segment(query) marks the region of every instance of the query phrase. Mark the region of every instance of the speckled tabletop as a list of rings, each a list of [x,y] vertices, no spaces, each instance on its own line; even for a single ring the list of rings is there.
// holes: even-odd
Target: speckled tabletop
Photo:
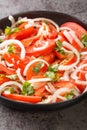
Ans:
[[[4,106],[0,105],[0,130],[87,130],[87,99],[85,99],[85,100],[71,107],[67,108],[63,110],[57,111],[39,112],[23,112],[9,109]],[[71,14],[76,17],[80,19],[86,23],[87,25],[87,0],[0,0],[0,18],[2,18],[9,15],[9,14],[13,14],[21,12],[31,11],[36,10],[50,10]]]

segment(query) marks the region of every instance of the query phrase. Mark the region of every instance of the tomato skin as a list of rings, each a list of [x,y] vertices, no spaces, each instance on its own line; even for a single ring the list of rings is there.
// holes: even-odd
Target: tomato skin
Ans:
[[[49,24],[50,33],[48,37],[49,39],[53,39],[57,37],[58,33],[55,27],[51,24]]]
[[[44,48],[41,50],[34,50],[34,46],[36,48],[36,44],[29,46],[31,47],[26,48],[26,55],[29,56],[33,56],[37,57],[43,55],[43,54],[52,52],[54,48],[56,45],[55,41],[53,40],[48,40],[48,46],[47,44],[46,48]],[[38,49],[39,47],[40,46],[37,47]]]
[[[71,89],[76,87],[76,84],[72,81],[60,81],[53,84],[56,88],[66,87],[67,88],[71,88]]]
[[[14,74],[15,72],[15,70],[12,70],[8,68],[2,64],[0,64],[0,70],[1,70],[7,74]]]
[[[2,97],[3,96],[10,99],[18,101],[28,102],[35,103],[40,102],[42,98],[41,96],[27,96],[16,94],[8,94],[2,93]]]
[[[6,39],[13,39],[22,40],[31,36],[36,35],[37,31],[37,29],[32,26],[33,27],[26,28],[28,29],[23,29],[19,31],[7,36]]]
[[[67,43],[67,40],[64,35],[63,32],[63,31],[59,32],[58,33],[59,38],[60,36],[59,41],[61,42],[66,41]]]
[[[0,85],[4,83],[5,82],[9,81],[9,80],[5,75],[1,77],[0,78]]]
[[[76,55],[74,54],[69,54],[71,55],[67,55],[66,58],[67,59],[64,59],[61,63],[61,64],[68,65],[69,65],[75,62],[76,60]]]
[[[52,53],[48,53],[48,54],[43,56],[42,59],[43,59],[49,63],[50,65],[53,61],[54,63],[55,57],[55,56],[54,52],[50,52]]]
[[[81,25],[77,24],[79,23],[71,22],[67,22],[63,24],[62,23],[61,27],[68,27],[75,31],[76,35],[80,40],[82,36],[82,34],[87,34],[86,28],[85,30]]]
[[[54,51],[54,52],[58,59],[62,59],[61,60],[65,58],[66,56],[66,55],[56,51]]]
[[[21,73],[23,73],[23,71],[26,65],[30,60],[29,58],[25,57],[25,59],[21,60],[20,57],[13,53],[8,53],[10,52],[3,54],[3,57],[8,63],[13,64],[13,68],[15,69],[20,68],[21,69]]]

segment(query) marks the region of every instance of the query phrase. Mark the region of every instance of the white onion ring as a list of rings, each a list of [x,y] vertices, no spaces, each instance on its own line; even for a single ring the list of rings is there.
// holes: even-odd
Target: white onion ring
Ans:
[[[0,94],[1,94],[3,90],[4,90],[6,86],[11,85],[15,85],[21,89],[22,91],[22,85],[19,83],[15,81],[9,81],[7,82],[6,82],[0,85]]]
[[[21,54],[20,55],[21,59],[24,59],[25,57],[25,49],[22,43],[18,40],[10,39],[12,40],[7,40],[1,43],[0,45],[0,49],[2,49],[6,46],[10,45],[11,44],[16,44],[20,46],[21,50]]]
[[[25,77],[28,69],[33,63],[38,62],[42,62],[46,64],[48,67],[49,65],[45,60],[41,59],[36,59],[34,60],[33,60],[26,65],[24,70],[23,74]]]

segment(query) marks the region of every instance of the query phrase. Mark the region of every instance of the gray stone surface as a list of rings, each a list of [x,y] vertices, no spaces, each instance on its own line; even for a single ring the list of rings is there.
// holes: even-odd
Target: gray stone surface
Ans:
[[[1,105],[0,106],[0,130],[87,130],[87,99],[85,99],[85,100],[78,104],[69,108],[60,111],[42,112],[24,112],[12,110]],[[0,0],[0,18],[2,18],[9,15],[10,14],[14,14],[16,13],[29,11],[36,10],[50,10],[67,13],[72,15],[75,16],[83,21],[87,24],[87,0]]]

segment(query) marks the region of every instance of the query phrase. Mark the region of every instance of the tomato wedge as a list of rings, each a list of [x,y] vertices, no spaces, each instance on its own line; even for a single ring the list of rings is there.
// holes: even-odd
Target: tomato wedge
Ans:
[[[62,23],[61,27],[68,27],[75,31],[76,35],[80,40],[82,36],[82,34],[87,34],[86,28],[85,30],[81,25],[77,24],[79,23],[71,22],[67,22],[63,24]]]
[[[53,84],[56,88],[66,87],[67,88],[71,88],[71,89],[76,87],[76,84],[72,81],[60,81]]]
[[[0,70],[1,70],[7,74],[14,74],[15,72],[15,70],[10,69],[2,64],[0,64]]]
[[[8,94],[2,93],[2,97],[3,96],[10,99],[20,101],[26,102],[35,103],[40,102],[42,98],[41,96],[27,96],[16,94]]]
[[[9,80],[6,76],[2,74],[1,76],[0,74],[0,84],[4,83],[5,82],[9,81]]]
[[[51,24],[49,24],[50,33],[49,34],[48,38],[53,39],[57,37],[58,33],[55,27]]]
[[[32,45],[27,48],[26,49],[26,55],[29,56],[33,56],[37,57],[42,55],[43,54],[52,52],[52,51],[56,45],[55,41],[53,40],[49,40],[45,41],[41,41],[40,43],[40,41],[34,42],[36,43]]]
[[[36,35],[37,31],[37,29],[36,28],[32,26],[32,27],[27,28],[25,29],[21,29],[21,30],[10,35],[8,35],[6,39],[15,39],[22,40],[29,37]]]
[[[73,54],[68,54],[65,59],[61,62],[61,64],[68,65],[69,65],[75,62],[76,60],[76,55],[72,53]]]

